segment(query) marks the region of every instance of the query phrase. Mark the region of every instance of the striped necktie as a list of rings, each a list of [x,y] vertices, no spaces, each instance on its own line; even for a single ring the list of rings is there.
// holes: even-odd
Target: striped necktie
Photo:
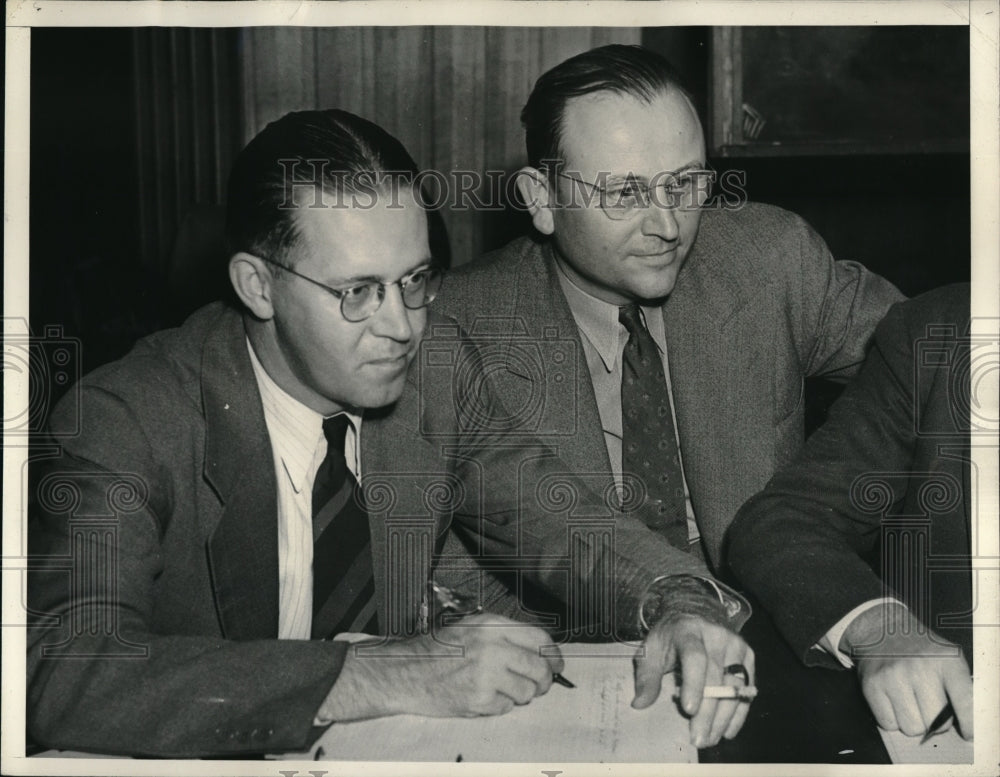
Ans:
[[[619,320],[630,335],[623,351],[622,390],[623,474],[637,476],[645,486],[646,499],[634,512],[651,529],[665,536],[672,545],[689,551],[686,509],[678,447],[663,366],[659,350],[640,317],[639,304],[633,303],[619,308]]]
[[[378,633],[368,518],[361,490],[347,465],[344,451],[348,417],[342,414],[323,420],[323,429],[327,442],[327,453],[316,474],[312,495],[314,551],[313,556],[313,615],[311,636],[315,639],[325,639],[342,632]]]

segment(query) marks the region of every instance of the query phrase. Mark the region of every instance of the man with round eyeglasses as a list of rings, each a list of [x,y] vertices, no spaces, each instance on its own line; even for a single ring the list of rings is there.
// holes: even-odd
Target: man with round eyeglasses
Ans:
[[[453,379],[457,363],[478,388],[475,400],[491,420],[505,415],[475,350],[450,321],[427,311],[441,282],[429,246],[427,212],[415,187],[417,167],[401,144],[376,125],[339,110],[290,113],[258,134],[234,161],[227,206],[228,274],[240,307],[215,302],[193,314],[182,326],[143,338],[127,356],[88,375],[53,411],[54,429],[76,414],[81,430],[32,473],[37,489],[31,510],[27,706],[28,737],[48,748],[175,758],[303,751],[332,723],[404,713],[444,716],[497,715],[548,691],[564,662],[547,632],[481,609],[432,579],[448,543],[450,560],[514,565],[530,582],[566,603],[576,624],[644,642],[647,659],[637,665],[635,707],[648,706],[658,697],[666,667],[682,672],[684,706],[700,701],[705,676],[677,641],[695,642],[694,624],[746,619],[745,602],[729,595],[730,612],[685,573],[696,566],[670,563],[642,532],[622,526],[611,549],[592,529],[594,516],[616,516],[542,444],[511,436],[504,425],[462,425]],[[540,505],[541,485],[554,479],[592,506],[583,530],[569,533],[560,507]],[[698,740],[715,741],[741,727],[747,704],[712,702]],[[751,680],[754,653],[728,628],[724,645],[732,672],[719,685]],[[376,177],[377,186],[358,184],[358,176]],[[598,593],[613,603],[597,609]]]
[[[342,289],[337,289],[315,280],[281,263],[262,257],[275,268],[286,271],[325,290],[339,300],[341,314],[348,322],[359,323],[373,315],[379,308],[384,300],[387,287],[397,286],[400,290],[404,306],[414,310],[427,306],[433,299],[440,287],[441,271],[434,267],[424,267],[409,273],[398,280],[386,283],[377,281],[358,284]]]

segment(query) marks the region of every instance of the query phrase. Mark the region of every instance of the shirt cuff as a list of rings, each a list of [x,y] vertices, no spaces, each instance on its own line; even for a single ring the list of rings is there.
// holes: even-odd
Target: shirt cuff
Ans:
[[[852,622],[863,613],[875,607],[888,604],[898,604],[905,607],[901,601],[891,597],[885,597],[877,599],[869,600],[854,608],[839,620],[813,647],[823,650],[835,658],[845,668],[850,669],[854,667],[853,659],[838,648],[845,632]]]
[[[657,577],[647,587],[640,600],[639,615],[640,634],[646,635],[655,623],[665,618],[689,615],[694,615],[738,631],[750,616],[750,605],[743,597],[724,584],[710,577],[690,574],[676,574]]]

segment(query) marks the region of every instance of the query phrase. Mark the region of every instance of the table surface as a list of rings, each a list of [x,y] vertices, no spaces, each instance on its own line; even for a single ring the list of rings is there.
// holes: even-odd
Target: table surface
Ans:
[[[754,613],[741,632],[756,653],[756,684],[760,692],[751,707],[745,726],[735,738],[698,752],[699,763],[863,763],[890,764],[891,760],[862,694],[854,672],[805,667],[778,633],[771,620],[757,603],[753,602]],[[84,754],[48,751],[37,755],[64,757]]]

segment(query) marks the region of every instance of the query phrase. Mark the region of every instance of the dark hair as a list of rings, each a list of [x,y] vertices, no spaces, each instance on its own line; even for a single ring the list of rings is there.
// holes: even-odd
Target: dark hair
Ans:
[[[567,100],[599,91],[610,91],[631,96],[649,102],[659,94],[676,89],[691,99],[678,74],[665,58],[650,50],[634,45],[611,44],[576,55],[544,73],[537,81],[521,113],[521,122],[525,129],[529,164],[537,168],[543,168],[543,160],[561,159],[562,120]]]
[[[293,207],[289,207],[288,182],[293,170],[295,182],[311,180],[315,171],[320,173],[321,195],[357,191],[360,185],[370,190],[388,180],[413,182],[417,173],[416,163],[399,141],[377,125],[345,111],[331,110],[292,112],[269,124],[237,155],[229,179],[226,221],[226,235],[231,253],[245,251],[279,262],[285,261],[286,252],[294,244],[297,234]],[[314,194],[307,194],[308,202],[314,202]],[[295,187],[299,194],[308,184]]]

